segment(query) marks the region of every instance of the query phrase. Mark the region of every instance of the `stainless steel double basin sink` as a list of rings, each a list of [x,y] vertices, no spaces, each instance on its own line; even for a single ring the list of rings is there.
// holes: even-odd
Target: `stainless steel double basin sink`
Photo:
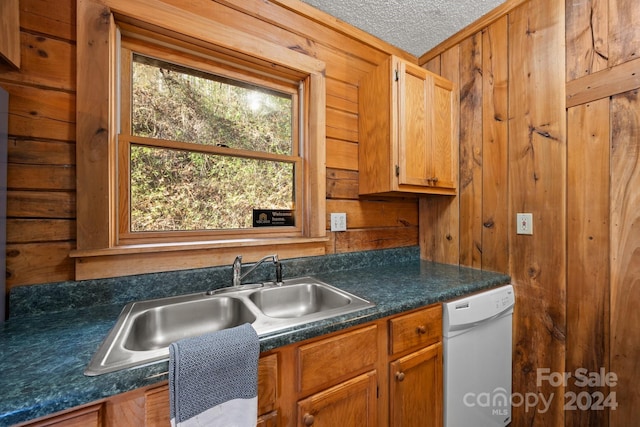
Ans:
[[[279,286],[273,283],[243,285],[236,287],[223,288],[209,293],[200,293],[128,303],[119,315],[116,323],[98,349],[85,371],[85,375],[93,376],[136,366],[140,366],[168,359],[170,343],[180,339],[250,323],[261,337],[286,329],[372,307],[373,303],[311,277],[286,280]]]

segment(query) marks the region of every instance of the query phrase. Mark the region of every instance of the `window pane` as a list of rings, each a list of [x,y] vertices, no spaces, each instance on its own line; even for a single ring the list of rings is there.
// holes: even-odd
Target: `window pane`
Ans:
[[[294,164],[284,162],[250,159],[132,145],[131,150],[131,231],[178,231],[252,228],[253,209],[294,209]]]
[[[288,155],[292,154],[292,135],[293,103],[292,96],[265,88],[134,54],[132,104],[132,135],[219,146]]]

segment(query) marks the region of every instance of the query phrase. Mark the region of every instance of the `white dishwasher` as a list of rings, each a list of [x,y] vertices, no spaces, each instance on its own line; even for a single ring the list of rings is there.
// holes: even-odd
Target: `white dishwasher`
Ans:
[[[443,304],[444,418],[444,427],[463,427],[474,426],[481,427],[504,426],[511,422],[512,339],[512,321],[515,298],[512,284]]]

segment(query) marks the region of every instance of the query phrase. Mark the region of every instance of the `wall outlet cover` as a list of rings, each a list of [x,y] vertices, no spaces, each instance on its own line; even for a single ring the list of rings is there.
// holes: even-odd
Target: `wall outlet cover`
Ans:
[[[332,213],[330,214],[331,218],[331,231],[346,231],[347,229],[346,218],[346,213]]]
[[[532,213],[517,213],[516,226],[517,224],[517,234],[533,235],[533,217]]]

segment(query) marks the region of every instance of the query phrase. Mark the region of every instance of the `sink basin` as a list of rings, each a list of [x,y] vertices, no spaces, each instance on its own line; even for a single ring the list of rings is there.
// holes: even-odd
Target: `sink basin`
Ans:
[[[208,299],[164,305],[146,310],[133,319],[124,339],[123,346],[126,350],[145,351],[167,347],[173,342],[179,339],[202,334],[254,322],[256,317],[240,299],[228,297],[219,297],[221,298]]]
[[[352,298],[342,293],[336,289],[314,283],[301,283],[294,285],[265,289],[252,293],[249,298],[262,312],[268,316],[278,318],[295,318],[315,313],[347,306],[351,303]]]
[[[374,304],[311,277],[285,280],[281,287],[271,283],[243,285],[237,288],[225,288],[211,294],[201,293],[129,303],[124,307],[115,324],[94,355],[84,374],[91,376],[167,360],[169,355],[168,347],[172,342],[184,338],[250,323],[260,337],[280,332],[287,329],[373,307]]]

